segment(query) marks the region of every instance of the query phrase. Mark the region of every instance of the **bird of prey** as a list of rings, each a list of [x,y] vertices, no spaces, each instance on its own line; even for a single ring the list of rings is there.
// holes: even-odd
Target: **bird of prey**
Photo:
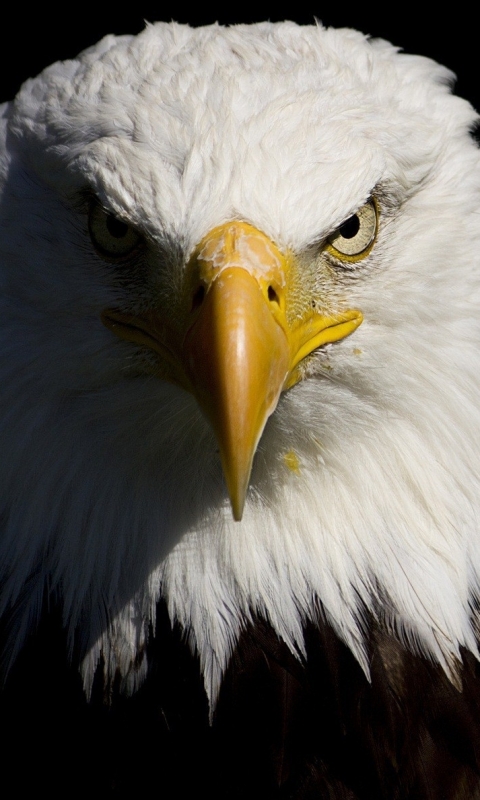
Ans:
[[[73,60],[51,65],[1,110],[0,283],[1,601],[4,680],[3,725],[31,768],[14,780],[64,789],[95,786],[108,794],[153,792],[160,798],[293,798],[297,800],[473,800],[480,797],[480,682],[478,642],[480,562],[480,157],[471,133],[477,118],[469,103],[451,94],[452,73],[430,60],[352,31],[284,23],[195,28],[172,23],[148,25],[139,36],[108,36]]]

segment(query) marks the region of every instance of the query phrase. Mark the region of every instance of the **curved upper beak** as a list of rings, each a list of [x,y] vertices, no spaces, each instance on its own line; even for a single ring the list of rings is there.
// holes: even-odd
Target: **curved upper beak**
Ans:
[[[289,349],[285,333],[277,323],[270,309],[271,301],[265,298],[258,280],[242,267],[227,267],[213,280],[205,297],[201,313],[186,335],[183,347],[186,371],[194,389],[195,396],[212,426],[217,438],[224,473],[235,519],[241,519],[255,451],[267,420],[275,408],[288,373]]]
[[[232,221],[212,230],[196,248],[188,264],[185,285],[185,299],[188,309],[183,340],[172,345],[163,325],[149,317],[133,317],[108,309],[102,316],[103,322],[119,336],[147,346],[159,353],[165,363],[165,377],[192,391],[213,429],[219,445],[221,461],[235,520],[241,520],[255,452],[268,418],[275,409],[281,392],[300,380],[299,363],[321,345],[341,339],[356,329],[363,319],[360,311],[352,309],[326,315],[312,308],[300,317],[292,317],[288,308],[291,278],[291,262],[264,233],[244,222]]]

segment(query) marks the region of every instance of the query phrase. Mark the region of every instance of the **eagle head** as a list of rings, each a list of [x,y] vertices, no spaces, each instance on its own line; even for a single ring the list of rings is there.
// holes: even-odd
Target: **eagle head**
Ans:
[[[254,618],[264,618],[297,657],[305,656],[304,627],[308,621],[324,618],[369,674],[364,622],[369,615],[411,649],[427,655],[454,676],[461,647],[476,652],[472,610],[478,594],[479,438],[479,152],[468,134],[477,117],[468,103],[450,94],[451,73],[431,61],[354,32],[288,23],[196,28],[158,22],[135,37],[107,37],[71,61],[55,64],[25,84],[1,115],[1,347],[0,383],[2,612],[12,621],[9,655],[13,660],[47,600],[60,605],[72,653],[78,653],[87,694],[99,668],[108,683],[119,673],[125,691],[135,690],[146,674],[145,646],[160,597],[197,652],[212,708],[232,652],[244,627]]]

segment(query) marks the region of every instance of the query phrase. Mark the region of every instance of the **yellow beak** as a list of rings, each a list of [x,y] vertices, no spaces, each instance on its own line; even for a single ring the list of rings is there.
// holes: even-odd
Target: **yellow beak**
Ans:
[[[159,353],[165,365],[164,375],[193,393],[215,432],[234,518],[241,520],[255,452],[268,418],[275,409],[282,390],[290,388],[300,379],[299,363],[320,346],[343,338],[356,329],[363,319],[360,311],[352,309],[326,315],[319,313],[313,308],[299,317],[287,313],[291,288],[291,262],[265,234],[247,223],[232,221],[212,230],[197,247],[187,267],[185,304],[187,308],[184,339],[173,348],[165,327],[146,317],[138,318],[107,309],[102,316],[104,323],[121,337],[149,347]]]
[[[228,267],[222,271],[212,283],[205,297],[201,313],[186,335],[184,343],[185,367],[196,397],[212,426],[218,440],[223,469],[235,519],[241,520],[255,450],[267,420],[275,408],[288,373],[289,357],[288,341],[282,328],[277,324],[256,278],[242,267]]]

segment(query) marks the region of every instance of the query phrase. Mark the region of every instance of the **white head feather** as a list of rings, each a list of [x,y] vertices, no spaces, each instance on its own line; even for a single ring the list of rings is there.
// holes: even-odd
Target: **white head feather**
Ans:
[[[207,691],[214,703],[234,643],[253,612],[265,616],[294,652],[303,652],[302,624],[321,608],[368,673],[362,629],[363,610],[368,609],[408,642],[452,671],[461,645],[476,652],[471,616],[479,585],[480,362],[479,291],[480,229],[480,158],[468,131],[477,119],[468,103],[450,95],[451,74],[426,58],[403,55],[385,41],[370,41],[355,31],[266,23],[254,26],[191,28],[174,24],[155,24],[136,37],[107,37],[73,61],[55,64],[25,86],[3,113],[0,334],[3,357],[0,368],[1,512],[2,611],[14,613],[15,654],[39,615],[45,591],[61,600],[71,641],[84,653],[83,674],[88,691],[101,654],[108,677],[121,672],[127,688],[134,689],[145,673],[144,644],[161,595],[199,653]],[[369,258],[342,278],[340,288],[365,319],[354,335],[318,353],[307,378],[282,396],[259,444],[243,521],[233,522],[213,434],[192,397],[178,388],[142,373],[138,349],[115,338],[99,321],[102,310],[124,297],[113,267],[94,252],[78,197],[88,188],[108,208],[134,225],[152,244],[147,283],[170,303],[191,250],[211,228],[234,217],[254,223],[279,245],[300,253],[326,237],[375,192],[380,206],[379,236]],[[285,453],[296,454],[298,471],[287,468]]]

